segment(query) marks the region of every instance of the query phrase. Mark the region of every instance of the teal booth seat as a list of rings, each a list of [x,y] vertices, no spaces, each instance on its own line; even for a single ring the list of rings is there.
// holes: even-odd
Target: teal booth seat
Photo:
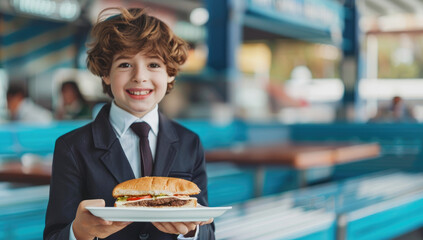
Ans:
[[[263,169],[263,180],[261,192],[262,196],[269,195],[279,193],[294,189],[300,188],[299,184],[301,177],[303,177],[306,179],[302,179],[309,185],[312,185],[327,181],[332,177],[334,167],[330,166],[318,167],[302,170],[304,171],[303,176],[301,176],[299,171],[295,169],[287,167],[277,166],[265,166]]]
[[[217,239],[347,239],[360,240],[383,239],[392,239],[414,230],[423,227],[423,173],[413,173],[391,170],[382,172],[372,173],[348,179],[285,192],[285,193],[266,196],[249,200],[245,202],[233,205],[233,209],[215,219]]]
[[[312,240],[316,239],[323,240],[331,240],[336,239],[336,216],[334,212],[327,211],[319,206],[312,206],[309,204],[297,204],[297,200],[295,194],[298,190],[294,190],[286,193],[252,199],[242,203],[232,205],[232,209],[227,211],[224,215],[215,219],[216,231],[216,239],[228,240],[249,239],[272,239],[290,240],[294,239],[305,240]],[[309,199],[314,196],[308,195]],[[302,192],[308,190],[303,188]]]
[[[228,147],[238,143],[246,142],[245,127],[245,123],[238,121],[234,121],[230,123],[224,124],[219,124],[206,120],[177,120],[177,122],[194,132],[198,134],[205,150],[208,150],[216,148]]]
[[[228,163],[207,163],[208,187],[208,197],[210,206],[223,206],[246,201],[254,197],[254,169],[238,166]]]
[[[273,122],[259,123],[247,122],[238,120],[224,124],[215,123],[208,120],[177,120],[177,122],[189,129],[198,134],[206,150],[211,150],[215,148],[226,148],[242,144],[258,145],[279,142],[284,142],[289,140],[290,131],[289,126]]]
[[[53,153],[55,142],[58,137],[89,122],[86,121],[58,121],[47,124],[34,124],[14,123],[2,124],[0,127],[0,157],[5,158],[17,158],[26,153],[30,153],[42,155],[47,155]]]
[[[292,189],[298,186],[296,184],[298,181],[298,175],[296,171],[292,169],[286,167],[274,166],[268,166],[263,168],[263,181],[260,195],[268,195],[283,192],[283,191]]]
[[[16,135],[11,132],[9,127],[4,125],[1,125],[0,128],[0,157],[7,157],[14,156],[16,151],[15,152],[16,145],[16,140],[15,142]]]
[[[336,220],[335,214],[322,211],[318,209],[306,209],[302,207],[293,206],[282,198],[263,198],[249,201],[243,204],[235,205],[222,216],[215,219],[216,232],[215,230],[216,239],[225,240],[257,239],[272,240],[291,240],[295,239],[300,240],[335,240]]]
[[[46,125],[36,125],[18,124],[13,128],[15,132],[17,141],[19,148],[19,154],[30,153],[45,155],[53,153],[54,149],[55,142],[57,138],[66,133],[84,125],[88,123],[88,121],[59,121]]]
[[[367,240],[374,239],[391,239],[417,229],[423,227],[423,173],[410,173],[398,171],[384,171],[341,182],[338,186],[340,190],[338,195],[336,209],[340,223],[340,231],[345,232],[345,239]]]
[[[346,230],[346,239],[364,240],[383,239],[392,239],[392,238],[423,227],[423,200],[423,194],[421,191],[420,194],[410,195],[405,195],[403,198],[387,201],[374,206],[348,213],[342,216],[343,221],[347,221]],[[381,207],[384,210],[380,210]]]
[[[34,187],[14,188],[0,188],[0,240],[38,240],[42,239],[45,222],[45,215],[47,206],[49,190],[49,186],[38,186]]]
[[[336,213],[337,217],[338,234],[344,239],[364,240],[371,239],[391,239],[406,233],[417,229],[423,226],[423,173],[412,173],[393,170],[384,171],[368,174],[348,179],[308,188],[301,191],[293,191],[291,195],[296,200],[294,205],[299,206],[308,206],[312,208],[322,208]]]

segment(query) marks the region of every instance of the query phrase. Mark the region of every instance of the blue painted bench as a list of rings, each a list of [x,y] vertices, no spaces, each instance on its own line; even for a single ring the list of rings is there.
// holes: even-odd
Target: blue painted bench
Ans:
[[[45,222],[45,213],[48,200],[49,186],[36,186],[37,187],[14,188],[16,189],[4,188],[0,188],[0,239],[9,240],[13,240],[42,239]]]
[[[263,197],[240,204],[234,205],[232,210],[230,210],[222,216],[215,219],[216,229],[216,238],[224,240],[233,240],[237,239],[241,240],[254,239],[296,239],[307,240],[318,239],[326,240],[335,239],[336,215],[323,209],[314,208],[313,209],[302,206],[295,206],[295,200],[288,194]]]
[[[384,173],[354,182],[346,182],[342,189],[344,190],[337,201],[344,201],[337,208],[340,229],[338,230],[344,233],[345,239],[355,239],[359,240],[372,239],[390,239],[419,228],[423,226],[423,173],[389,172],[384,172]],[[350,191],[355,188],[356,190]]]
[[[15,132],[20,149],[20,153],[32,153],[36,154],[45,155],[53,153],[54,149],[54,144],[58,137],[87,123],[87,121],[58,121],[45,126],[41,125],[37,126],[25,125],[21,125]]]
[[[209,206],[223,206],[246,201],[250,199],[254,198],[254,169],[241,167],[228,163],[211,163],[207,164],[208,186]]]
[[[1,126],[0,129],[0,157],[10,157],[15,155],[16,151],[16,144],[15,135],[8,129],[5,126]]]
[[[205,120],[177,120],[177,122],[186,127],[192,131],[198,134],[205,150],[208,150],[216,148],[228,147],[238,143],[246,141],[245,126],[243,122],[237,121],[232,122],[228,124],[216,124],[212,122]]]
[[[47,155],[53,153],[56,139],[60,136],[70,131],[87,123],[87,121],[59,121],[61,122],[56,122],[46,125],[35,125],[19,123],[14,123],[4,124],[0,126],[0,157],[7,158],[17,158],[26,153],[30,153],[42,155]]]
[[[335,223],[335,214],[319,209],[308,209],[302,206],[294,206],[292,198],[288,195],[265,197],[252,200],[242,204],[234,205],[232,209],[219,218],[215,218],[216,228],[216,235],[217,239],[334,239]]]
[[[278,195],[262,197],[235,205],[233,210],[216,219],[216,236],[220,239],[352,239],[391,239],[423,226],[423,173],[411,173],[396,171],[384,171],[340,181],[286,192]]]

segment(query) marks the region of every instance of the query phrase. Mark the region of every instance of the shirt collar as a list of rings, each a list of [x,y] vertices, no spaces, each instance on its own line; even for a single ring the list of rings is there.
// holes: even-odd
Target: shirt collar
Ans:
[[[149,124],[154,135],[157,136],[159,128],[158,105],[156,105],[154,109],[149,112],[144,116],[142,118],[138,118],[116,105],[114,100],[111,105],[110,114],[109,118],[111,123],[115,130],[118,136],[119,137],[123,136],[131,125],[132,123],[137,122],[145,122]]]

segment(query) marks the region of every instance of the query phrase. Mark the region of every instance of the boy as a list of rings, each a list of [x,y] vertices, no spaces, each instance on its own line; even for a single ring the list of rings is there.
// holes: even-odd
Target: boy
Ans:
[[[166,176],[182,178],[195,182],[202,191],[197,197],[199,204],[207,206],[207,184],[204,154],[201,144],[197,135],[176,123],[168,119],[158,112],[158,104],[173,87],[175,77],[179,66],[185,62],[187,55],[187,44],[172,33],[168,26],[156,18],[149,16],[141,9],[118,9],[120,13],[101,22],[101,16],[111,9],[104,10],[100,15],[99,20],[92,30],[93,42],[88,53],[87,65],[90,71],[102,78],[103,90],[113,98],[113,102],[104,106],[93,122],[61,137],[56,141],[49,201],[46,218],[45,239],[92,239],[96,237],[111,239],[155,239],[159,240],[174,239],[214,239],[214,226],[211,219],[205,222],[157,223],[131,223],[106,221],[92,215],[85,206],[113,206],[112,190],[118,183],[143,176]],[[135,133],[136,129],[131,126],[136,122],[147,122],[150,157],[144,155],[145,148],[141,146],[141,139]]]

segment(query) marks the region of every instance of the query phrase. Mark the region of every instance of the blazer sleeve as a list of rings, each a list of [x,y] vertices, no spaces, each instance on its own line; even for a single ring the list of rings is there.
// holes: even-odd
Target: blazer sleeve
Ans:
[[[61,137],[56,141],[53,159],[52,176],[50,186],[49,202],[47,208],[46,219],[44,233],[44,239],[69,239],[70,228],[71,224],[75,217],[77,208],[83,197],[83,181],[80,167],[71,149]]]
[[[196,163],[194,167],[193,173],[193,177],[192,181],[196,183],[201,190],[200,194],[197,195],[198,203],[204,206],[208,206],[208,198],[207,183],[207,179],[205,159],[205,155],[204,150],[197,135],[197,152]],[[215,233],[214,235],[215,228],[214,223],[205,225],[200,226],[198,238],[196,239],[200,239],[215,240]]]

